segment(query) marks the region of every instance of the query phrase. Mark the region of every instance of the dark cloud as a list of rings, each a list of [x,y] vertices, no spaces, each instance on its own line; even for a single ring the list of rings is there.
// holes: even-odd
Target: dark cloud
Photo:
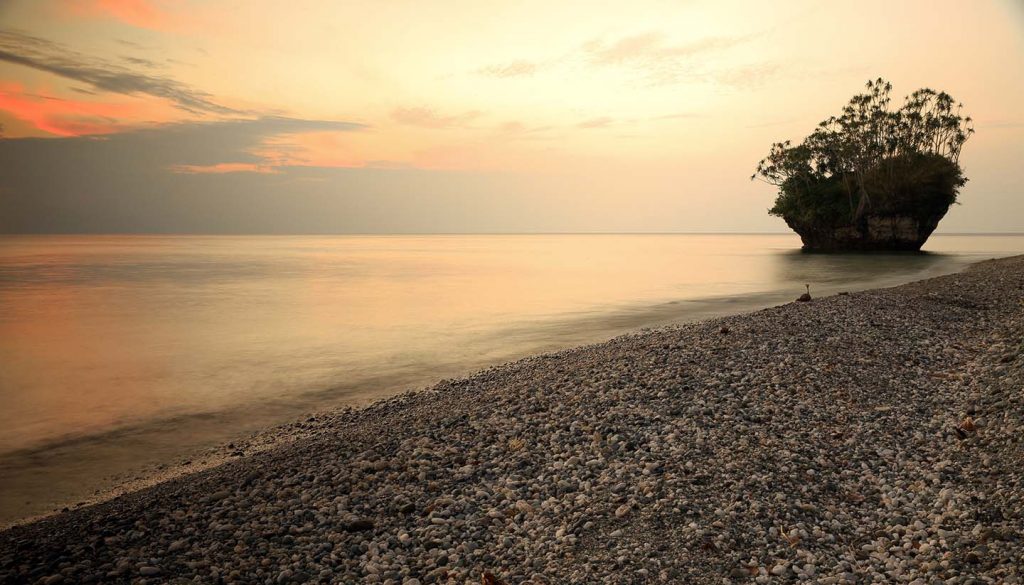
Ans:
[[[145,44],[132,40],[122,38],[114,39],[114,41],[120,44],[130,48],[136,51],[156,51],[156,48],[154,46]]]
[[[285,174],[250,176],[258,173],[232,173],[228,176],[199,176],[173,171],[177,167],[200,167],[227,164],[265,165],[266,161],[253,151],[269,137],[313,131],[357,131],[364,127],[354,123],[267,117],[259,119],[168,125],[110,135],[63,138],[25,138],[0,140],[0,233],[175,231],[236,231],[227,214],[229,210],[246,230],[245,216],[253,214],[246,193],[269,197],[271,193],[287,201],[290,192],[279,186]],[[204,216],[212,207],[219,210],[216,219]]]
[[[149,59],[137,57],[129,56],[122,56],[121,58],[125,61],[131,64],[148,68],[152,69],[161,67],[159,66],[161,65]]]
[[[0,60],[33,68],[85,84],[97,90],[129,95],[142,94],[167,99],[175,103],[179,108],[194,113],[206,113],[224,115],[244,113],[216,103],[210,94],[195,89],[174,79],[134,71],[123,66],[77,53],[63,46],[44,39],[13,30],[0,30]]]
[[[178,124],[103,136],[63,138],[0,139],[0,233],[193,233],[216,234],[422,233],[560,231],[578,215],[576,208],[566,205],[551,209],[551,200],[566,196],[561,182],[544,191],[527,174],[462,172],[414,169],[398,161],[374,160],[364,168],[277,166],[275,172],[175,173],[174,167],[261,164],[263,159],[253,152],[269,137],[313,131],[359,131],[359,124],[264,117],[257,120]]]

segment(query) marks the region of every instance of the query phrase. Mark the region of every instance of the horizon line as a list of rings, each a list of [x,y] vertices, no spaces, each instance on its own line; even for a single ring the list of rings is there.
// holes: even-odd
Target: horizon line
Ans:
[[[789,232],[729,231],[652,231],[648,232],[614,231],[571,231],[503,232],[492,232],[284,232],[280,233],[268,232],[88,232],[0,232],[0,237],[11,236],[207,236],[278,236],[282,237],[293,236],[513,236],[550,235],[766,235],[791,235],[798,238],[797,233]],[[934,232],[931,236],[1024,236],[1024,231],[1018,232]]]

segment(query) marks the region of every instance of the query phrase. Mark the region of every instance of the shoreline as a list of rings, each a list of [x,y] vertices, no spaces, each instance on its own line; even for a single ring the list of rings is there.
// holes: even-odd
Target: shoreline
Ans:
[[[292,581],[333,579],[388,583],[480,580],[484,570],[507,582],[586,582],[611,576],[611,582],[826,579],[909,576],[986,575],[1008,582],[1020,578],[1022,523],[1020,471],[1011,466],[1023,442],[1014,432],[992,436],[997,415],[1017,429],[1022,408],[1003,398],[986,407],[992,389],[1020,380],[1023,358],[1011,343],[993,355],[992,336],[1011,340],[1022,331],[1024,256],[975,263],[962,272],[923,281],[630,334],[599,343],[523,359],[356,409],[344,409],[271,430],[283,441],[113,499],[0,531],[0,581],[31,582],[60,575],[71,581],[187,578]],[[69,567],[48,561],[58,551]]]

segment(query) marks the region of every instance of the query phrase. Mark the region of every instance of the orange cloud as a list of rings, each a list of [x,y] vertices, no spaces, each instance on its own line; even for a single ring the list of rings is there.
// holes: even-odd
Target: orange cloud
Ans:
[[[264,164],[250,163],[221,163],[212,165],[176,165],[171,167],[171,171],[187,174],[220,174],[229,173],[248,172],[264,174],[273,174],[280,171],[270,166]]]
[[[174,165],[169,168],[173,172],[187,174],[258,173],[263,174],[276,174],[286,167],[357,168],[378,166],[378,161],[368,161],[353,152],[353,147],[342,139],[337,132],[305,132],[281,134],[269,137],[262,141],[260,145],[244,152],[260,160],[256,162],[227,162],[208,165]]]
[[[73,16],[91,18],[110,18],[135,27],[157,30],[164,30],[172,28],[179,23],[177,17],[158,7],[148,0],[65,0],[62,6],[66,8],[68,13]]]
[[[274,166],[302,166],[354,168],[366,166],[367,162],[364,157],[357,155],[348,137],[343,137],[334,132],[306,132],[302,133],[278,135],[265,140],[261,147],[251,152]]]
[[[15,83],[0,83],[0,110],[49,134],[59,136],[101,135],[119,132],[140,124],[170,121],[181,117],[174,108],[162,100],[142,99],[136,98],[115,102],[96,102],[65,99],[39,93],[28,93],[22,85]]]
[[[419,107],[411,108],[397,108],[391,112],[392,119],[401,124],[426,128],[437,129],[464,127],[480,116],[481,112],[475,110],[455,115],[443,115],[430,108]]]
[[[413,168],[427,170],[506,170],[522,158],[514,148],[484,148],[477,142],[464,143],[460,141],[432,145],[401,134],[386,132],[368,132],[362,133],[318,131],[277,135],[264,140],[260,147],[252,149],[250,153],[263,159],[265,164],[275,168],[291,167],[346,168]]]

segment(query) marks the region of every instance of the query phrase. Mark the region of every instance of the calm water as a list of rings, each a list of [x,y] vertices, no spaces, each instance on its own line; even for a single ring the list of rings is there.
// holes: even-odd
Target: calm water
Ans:
[[[729,235],[557,235],[553,236],[421,236],[286,237],[92,236],[0,237],[0,522],[51,509],[55,503],[79,498],[141,468],[318,409],[369,400],[535,352],[601,340],[631,329],[745,310],[791,300],[810,282],[814,294],[883,286],[954,271],[975,260],[1024,252],[1022,236],[935,236],[926,255],[801,255],[795,236]]]

